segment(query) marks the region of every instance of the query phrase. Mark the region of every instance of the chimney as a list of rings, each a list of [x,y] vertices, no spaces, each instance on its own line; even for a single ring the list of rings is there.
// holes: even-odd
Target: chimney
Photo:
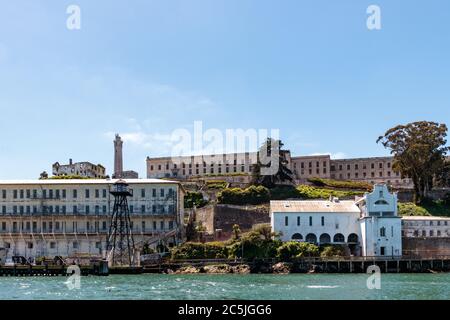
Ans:
[[[69,165],[72,165],[73,163],[72,159],[69,159]]]

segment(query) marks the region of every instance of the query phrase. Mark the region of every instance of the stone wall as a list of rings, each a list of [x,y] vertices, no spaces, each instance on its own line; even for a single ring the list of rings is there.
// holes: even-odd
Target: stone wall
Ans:
[[[215,233],[215,240],[224,240],[231,237],[233,225],[238,224],[242,232],[250,231],[255,224],[270,223],[269,206],[247,206],[225,205],[214,205],[199,209],[197,209],[196,216],[197,221],[202,223],[207,229],[208,233]]]
[[[442,238],[434,238],[430,237],[424,238],[408,238],[404,237],[402,240],[403,250],[403,257],[413,257],[430,258],[438,256],[450,256],[450,237]]]

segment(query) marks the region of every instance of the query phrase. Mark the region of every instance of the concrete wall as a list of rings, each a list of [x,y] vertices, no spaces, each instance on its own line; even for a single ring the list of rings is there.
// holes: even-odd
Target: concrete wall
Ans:
[[[215,233],[219,228],[222,232],[217,233],[216,240],[223,240],[231,237],[233,225],[238,224],[242,232],[250,231],[255,224],[270,223],[269,211],[268,207],[244,206],[224,205],[215,205],[213,206],[209,206],[198,210],[196,214],[197,216],[197,221],[201,221],[206,227],[208,231],[212,231]]]
[[[413,257],[430,258],[438,256],[450,256],[450,237],[442,238],[429,238],[431,237],[423,238],[410,238],[402,237],[403,251],[403,257]]]

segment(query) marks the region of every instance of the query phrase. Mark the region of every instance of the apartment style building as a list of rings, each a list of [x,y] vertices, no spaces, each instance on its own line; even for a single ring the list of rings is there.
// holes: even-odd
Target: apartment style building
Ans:
[[[104,255],[114,201],[110,191],[117,180],[112,179],[60,180],[43,180],[0,181],[0,247],[8,250],[8,257],[19,255],[24,257],[57,256],[67,257],[76,254]],[[181,241],[184,211],[183,204],[184,191],[179,183],[170,181],[154,179],[130,179],[126,181],[134,195],[128,199],[133,237],[137,248],[141,248],[146,242],[155,247],[161,240],[169,247]]]
[[[286,158],[288,162],[288,166],[293,173],[297,183],[306,183],[308,179],[316,177],[328,179],[360,181],[374,184],[381,183],[385,183],[396,188],[412,188],[413,184],[411,179],[402,179],[399,173],[394,172],[392,168],[393,157],[381,157],[346,159],[333,159],[328,155],[299,156],[291,157],[290,151],[286,151]],[[216,176],[240,173],[243,174],[251,174],[253,166],[257,160],[257,152],[251,153],[242,153],[213,155],[203,156],[151,158],[147,157],[147,178],[167,178],[174,177],[184,179],[196,176],[201,176],[216,175]]]
[[[424,237],[434,238],[450,238],[450,218],[446,217],[426,216],[406,216],[402,218],[402,229],[403,237],[412,238]]]
[[[52,165],[52,171],[54,176],[66,176],[75,175],[90,178],[106,178],[106,173],[104,165],[98,164],[96,165],[90,162],[78,162],[74,163],[71,158],[69,160],[69,164],[61,164],[57,162]]]
[[[222,154],[176,157],[169,157],[151,158],[147,157],[147,178],[168,178],[172,177],[181,178],[187,178],[195,176],[220,175],[233,174],[251,174],[254,165],[257,161],[257,152],[249,152],[247,153]]]

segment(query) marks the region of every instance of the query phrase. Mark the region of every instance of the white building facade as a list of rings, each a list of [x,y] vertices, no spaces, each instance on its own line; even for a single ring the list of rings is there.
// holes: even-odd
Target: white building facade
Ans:
[[[303,241],[322,245],[329,244],[335,244],[348,245],[352,254],[359,255],[360,250],[359,245],[361,236],[359,225],[360,211],[353,201],[343,201],[336,198],[327,201],[318,200],[314,201],[271,201],[271,218],[272,230],[276,232],[281,232],[281,241]]]
[[[303,241],[323,245],[329,244],[346,245],[350,250],[350,254],[356,255],[379,257],[386,256],[402,256],[402,246],[401,219],[397,215],[397,195],[389,193],[386,185],[375,185],[374,191],[355,201],[341,201],[335,198],[326,201],[322,200],[310,201],[271,201],[271,222],[273,231],[282,234],[281,241]]]
[[[114,201],[110,191],[116,180],[87,179],[83,180],[49,180],[0,181],[0,247],[8,250],[8,256],[41,257],[68,256],[79,254],[101,255],[106,247],[106,243]],[[128,199],[134,241],[139,250],[146,242],[155,245],[164,239],[166,245],[171,246],[182,240],[184,190],[179,183],[154,179],[130,179],[126,181],[134,195]]]
[[[386,185],[382,184],[376,184],[372,193],[366,193],[364,197],[355,202],[361,210],[360,224],[362,239],[362,256],[391,256],[398,257],[402,255],[402,228],[401,219],[398,215],[397,193],[390,193]]]

